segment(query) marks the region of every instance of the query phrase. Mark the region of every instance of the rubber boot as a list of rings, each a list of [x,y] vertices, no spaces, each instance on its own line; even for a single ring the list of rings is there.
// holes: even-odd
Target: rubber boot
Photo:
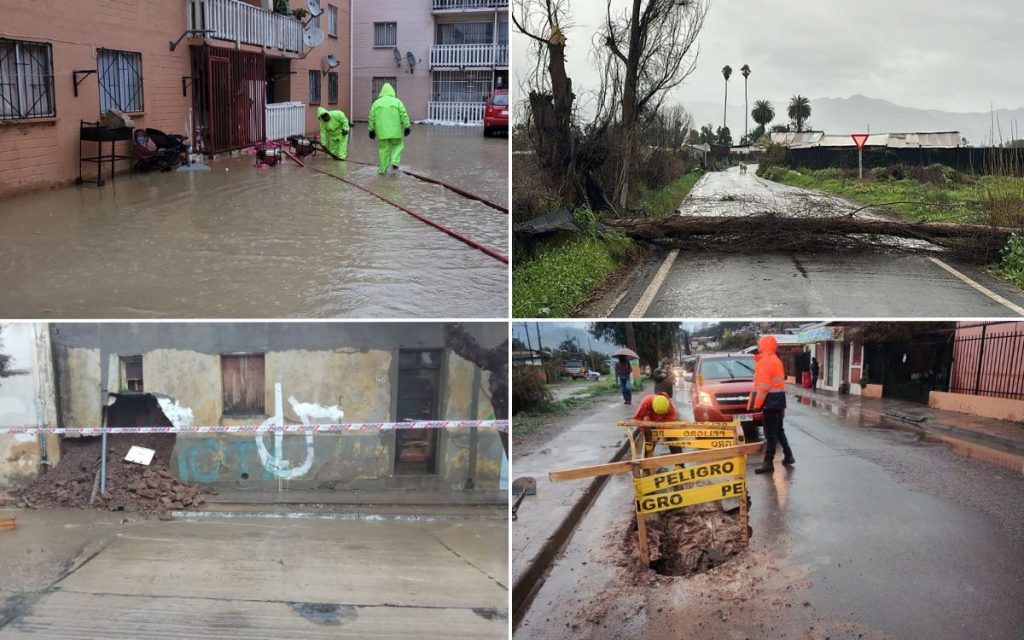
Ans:
[[[774,468],[772,460],[765,459],[759,467],[755,468],[755,473],[760,474],[769,472],[773,472]]]

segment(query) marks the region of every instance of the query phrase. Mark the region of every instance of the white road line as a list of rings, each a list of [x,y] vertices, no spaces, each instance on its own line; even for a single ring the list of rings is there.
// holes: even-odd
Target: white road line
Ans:
[[[658,291],[666,279],[670,269],[679,254],[679,249],[673,249],[668,255],[635,307],[628,317],[633,318],[642,318],[653,301]]]
[[[980,292],[1019,315],[1024,316],[1024,307],[1019,306],[990,290],[937,258],[929,257],[928,259]]]

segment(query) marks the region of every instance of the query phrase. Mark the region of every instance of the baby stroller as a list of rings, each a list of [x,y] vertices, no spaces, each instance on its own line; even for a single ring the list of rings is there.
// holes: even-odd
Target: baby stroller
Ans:
[[[136,129],[133,134],[133,153],[136,169],[147,171],[151,169],[158,169],[162,171],[169,171],[180,165],[187,150],[184,136],[177,134],[168,134],[152,128]]]

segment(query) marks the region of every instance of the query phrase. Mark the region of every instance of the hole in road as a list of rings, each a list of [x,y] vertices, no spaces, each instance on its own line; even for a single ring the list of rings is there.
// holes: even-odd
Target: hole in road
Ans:
[[[672,576],[688,576],[703,573],[728,561],[744,549],[739,518],[739,501],[734,499],[723,501],[689,506],[674,510],[645,516],[648,544],[651,558],[650,569],[661,575]],[[635,516],[623,542],[623,552],[636,555],[637,531]]]

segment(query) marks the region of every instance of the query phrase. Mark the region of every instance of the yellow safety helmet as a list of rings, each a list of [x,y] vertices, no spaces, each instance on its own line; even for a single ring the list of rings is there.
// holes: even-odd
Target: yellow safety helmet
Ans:
[[[668,413],[671,405],[669,399],[662,395],[657,395],[652,402],[652,407],[655,413],[661,415]]]

